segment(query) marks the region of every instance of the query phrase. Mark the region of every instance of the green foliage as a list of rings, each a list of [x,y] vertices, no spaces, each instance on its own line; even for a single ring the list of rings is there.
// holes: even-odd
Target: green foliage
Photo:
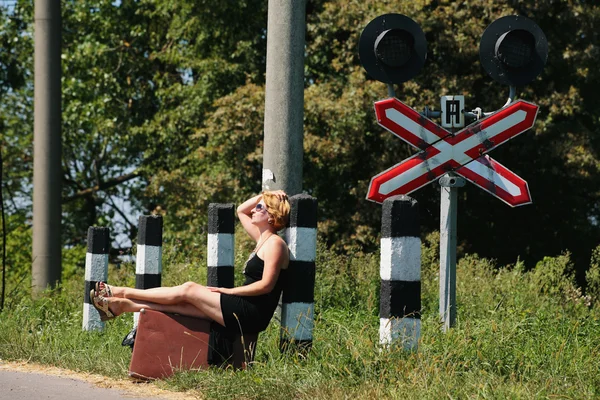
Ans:
[[[122,332],[131,323],[124,319],[109,326],[103,334],[86,332],[82,331],[82,309],[84,282],[81,276],[76,279],[67,280],[64,285],[46,293],[35,301],[26,296],[18,303],[3,311],[1,318],[2,332],[11,336],[3,335],[0,344],[3,360],[7,356],[11,359],[29,360],[44,364],[49,364],[65,368],[117,376],[125,372],[129,361],[130,353],[128,349],[109,345],[122,339]],[[98,357],[98,353],[109,352],[110,358]]]
[[[503,104],[507,90],[492,81],[480,67],[478,51],[479,41],[486,26],[498,17],[511,14],[525,15],[535,20],[545,32],[550,45],[550,58],[542,76],[519,92],[519,96],[540,105],[538,121],[532,131],[518,138],[519,144],[510,143],[494,151],[493,156],[529,181],[535,204],[517,209],[506,207],[488,194],[470,185],[460,191],[459,226],[463,249],[492,257],[506,263],[519,257],[531,266],[545,255],[556,255],[569,248],[578,267],[579,277],[587,265],[589,251],[599,236],[597,210],[599,187],[597,96],[590,93],[599,89],[600,75],[590,67],[598,51],[595,26],[600,16],[600,9],[588,3],[543,1],[533,3],[511,2],[441,2],[329,1],[316,13],[310,16],[307,28],[307,70],[314,83],[306,90],[305,152],[305,181],[324,206],[335,205],[334,218],[322,222],[323,229],[339,224],[336,234],[326,231],[332,243],[358,243],[371,246],[379,228],[377,210],[363,199],[370,177],[407,157],[413,152],[396,138],[375,125],[371,102],[385,97],[385,85],[369,81],[360,67],[356,49],[360,32],[369,20],[386,12],[396,12],[408,15],[421,25],[427,37],[429,51],[425,69],[414,79],[397,88],[397,98],[418,109],[426,105],[436,107],[441,94],[465,94],[468,107],[480,106],[487,110],[495,110]],[[438,229],[439,192],[431,185],[412,194],[420,203],[423,227],[427,232]],[[315,114],[321,119],[311,116],[310,95],[314,91],[319,99]],[[324,179],[321,166],[342,179]],[[313,132],[322,132],[314,139],[310,136]],[[324,215],[329,216],[331,211],[328,207]],[[342,174],[348,171],[351,179]]]
[[[532,17],[546,34],[551,52],[542,76],[518,91],[518,96],[541,106],[534,129],[493,152],[494,158],[528,180],[535,204],[512,209],[471,184],[459,192],[459,239],[461,252],[476,253],[505,265],[519,258],[527,270],[544,257],[570,252],[577,282],[583,283],[590,253],[600,236],[600,138],[598,134],[600,74],[597,64],[600,7],[593,2],[541,0],[533,2],[464,1],[312,0],[307,3],[303,188],[319,200],[319,231],[328,248],[348,257],[377,250],[380,225],[380,207],[364,199],[371,177],[413,154],[413,149],[377,125],[371,104],[387,96],[386,86],[367,77],[358,60],[357,43],[364,26],[376,16],[391,12],[407,14],[422,26],[428,42],[427,66],[416,78],[396,88],[397,97],[414,108],[437,107],[440,94],[464,94],[468,107],[494,111],[504,104],[508,90],[492,81],[480,67],[478,48],[483,29],[500,16],[516,14]],[[89,225],[110,225],[112,234],[123,233],[135,239],[137,214],[155,212],[165,215],[165,240],[189,252],[201,249],[206,232],[206,206],[212,202],[239,202],[260,190],[262,164],[267,1],[241,0],[221,2],[191,0],[93,1],[63,2],[62,68],[63,190],[63,244],[68,248],[84,244]],[[33,2],[18,0],[13,13],[0,6],[0,117],[4,203],[9,215],[20,214],[24,224],[30,226],[31,199],[33,91]],[[412,194],[420,203],[423,236],[439,229],[439,188],[433,183]]]
[[[6,240],[6,268],[5,275],[6,285],[4,289],[5,297],[5,307],[10,307],[14,304],[18,304],[22,298],[30,296],[31,278],[31,267],[32,257],[31,253],[32,239],[32,235],[30,227],[25,222],[25,218],[18,213],[6,218],[6,229],[7,233]]]
[[[435,231],[426,235],[422,241],[421,250],[421,269],[422,281],[432,280],[439,273],[440,259],[439,251],[440,253],[440,237],[439,232]]]
[[[5,307],[10,307],[22,301],[23,299],[31,296],[31,291],[32,235],[31,228],[24,217],[20,214],[14,214],[7,217],[6,224],[7,233],[6,240],[6,265],[5,278],[6,284],[4,288],[5,298]],[[66,281],[83,278],[85,263],[86,247],[81,245],[69,247],[62,250],[62,279]]]
[[[165,231],[177,232],[188,243],[198,237],[206,237],[207,210],[210,203],[240,203],[259,190],[262,170],[262,155],[259,150],[262,146],[262,132],[260,128],[263,118],[264,90],[256,85],[249,84],[220,99],[214,104],[223,111],[212,114],[206,119],[204,128],[196,129],[190,140],[196,147],[174,167],[157,173],[148,188],[148,192],[160,205],[165,214]]]
[[[567,286],[574,284],[573,267],[572,263],[570,259],[570,254],[566,253],[557,257],[546,257],[538,263],[532,273],[534,286],[538,288],[544,293],[552,296],[556,296],[565,292]]]
[[[112,234],[125,233],[133,239],[136,233],[136,223],[120,203],[124,198],[132,204],[135,213],[153,211],[158,201],[143,194],[153,175],[176,169],[179,162],[193,152],[194,141],[190,139],[215,100],[242,85],[248,78],[264,83],[264,24],[266,20],[266,5],[256,0],[242,1],[232,7],[227,3],[218,5],[205,1],[172,2],[151,0],[114,2],[106,1],[63,2],[62,68],[63,121],[63,237],[66,245],[84,244],[88,225],[105,225],[119,215],[123,226],[113,226]],[[0,122],[4,122],[3,137],[8,146],[4,151],[5,180],[12,186],[5,185],[17,212],[30,212],[30,202],[19,201],[19,189],[25,199],[31,195],[32,73],[32,3],[21,0],[12,12],[1,7],[0,19],[3,24],[0,40],[4,51],[1,60],[0,93],[8,93],[1,109]],[[246,18],[253,12],[256,17]]]
[[[567,254],[542,260],[534,271],[525,271],[522,263],[500,267],[493,261],[473,255],[460,258],[457,270],[458,319],[456,327],[443,334],[438,321],[437,300],[438,295],[436,255],[438,248],[436,237],[431,235],[423,243],[423,307],[421,340],[418,352],[408,354],[397,347],[383,349],[379,347],[378,288],[379,284],[378,255],[354,251],[349,258],[330,250],[319,240],[313,347],[307,358],[296,354],[282,355],[279,351],[279,325],[276,320],[260,336],[255,363],[248,371],[236,371],[214,368],[200,372],[178,372],[173,378],[153,384],[174,391],[184,391],[202,398],[298,398],[302,399],[361,398],[403,398],[409,393],[411,398],[549,398],[553,397],[596,398],[600,395],[600,350],[597,344],[600,316],[598,308],[579,307],[577,300],[547,289],[547,281],[566,289],[573,281],[563,275],[572,265]],[[83,332],[81,328],[84,281],[82,276],[64,278],[62,287],[45,293],[35,301],[23,296],[0,314],[0,360],[23,360],[118,378],[126,377],[131,352],[119,343],[131,327],[131,316],[122,316],[107,324],[104,332]],[[175,241],[164,248],[163,283],[168,286],[190,280],[205,282],[207,265],[194,254],[182,251],[180,244]],[[131,262],[109,267],[109,282],[119,285],[134,285],[135,267]],[[250,244],[242,237],[236,244],[236,270],[240,271]]]
[[[33,86],[31,82],[32,77],[33,53],[32,32],[27,29],[31,21],[32,3],[24,1],[15,3],[15,16],[11,17],[4,8],[0,8],[0,99],[0,147],[2,167],[2,176],[3,204],[7,213],[11,214],[20,213],[23,205],[30,205],[33,148],[32,143],[32,126]]]
[[[368,21],[385,12],[405,13],[422,25],[430,45],[426,68],[413,80],[397,88],[397,96],[412,107],[437,106],[440,94],[457,93],[467,95],[469,106],[495,110],[504,103],[507,90],[494,83],[479,66],[478,42],[486,26],[501,15],[518,14],[530,16],[542,27],[550,42],[550,59],[542,76],[519,92],[519,96],[539,104],[541,109],[536,128],[518,139],[519,145],[507,145],[494,151],[494,157],[528,180],[535,204],[511,210],[478,188],[467,186],[460,194],[460,248],[508,263],[518,257],[530,268],[544,256],[570,251],[580,280],[599,232],[597,198],[600,188],[595,97],[591,93],[598,89],[599,75],[590,66],[597,51],[594,26],[600,16],[597,7],[585,3],[541,1],[534,8],[520,3],[474,2],[459,3],[422,1],[401,3],[381,1],[309,1],[307,16],[303,188],[319,200],[319,231],[325,237],[328,248],[351,253],[357,244],[365,251],[376,250],[380,219],[379,207],[363,199],[371,177],[412,154],[409,147],[376,125],[371,103],[386,96],[386,85],[370,80],[360,65],[356,48],[361,31]],[[155,174],[148,193],[170,214],[173,229],[196,232],[205,222],[205,216],[196,212],[212,201],[238,202],[260,189],[262,156],[263,84],[251,75],[244,85],[214,102],[208,109],[191,142],[196,150],[178,158],[176,165]],[[420,203],[424,233],[438,230],[439,192],[433,183],[413,194]]]
[[[586,294],[591,297],[596,306],[600,306],[600,245],[593,250],[592,255],[590,266],[586,273]]]
[[[82,276],[82,272],[85,271],[85,266],[86,258],[87,246],[81,245],[77,245],[70,248],[62,250],[62,280],[68,280],[75,277],[79,278]]]
[[[376,315],[379,310],[379,259],[375,255],[362,253],[357,248],[347,254],[338,254],[334,251],[327,249],[323,241],[319,241],[317,251],[317,258],[316,262],[317,268],[316,281],[320,283],[315,286],[315,302],[318,306],[317,311],[333,308],[346,308]]]

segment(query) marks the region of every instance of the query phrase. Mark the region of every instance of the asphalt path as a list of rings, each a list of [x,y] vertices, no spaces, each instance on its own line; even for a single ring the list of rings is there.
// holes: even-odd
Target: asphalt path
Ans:
[[[113,381],[104,377],[80,374],[70,371],[54,368],[24,364],[2,363],[0,360],[0,400],[66,400],[99,399],[105,398],[113,400],[152,400],[163,399],[184,400],[196,398],[195,396],[161,390],[151,383],[138,383],[128,380]]]

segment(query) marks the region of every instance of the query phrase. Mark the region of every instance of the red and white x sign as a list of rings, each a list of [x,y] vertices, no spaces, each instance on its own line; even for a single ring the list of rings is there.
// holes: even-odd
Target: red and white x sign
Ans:
[[[527,182],[485,154],[532,127],[535,121],[538,109],[537,105],[520,100],[454,134],[431,121],[395,98],[391,98],[374,103],[379,124],[392,133],[422,151],[373,177],[370,184],[367,199],[380,203],[389,197],[400,194],[409,194],[445,174],[452,171],[492,194],[513,207],[532,203]]]

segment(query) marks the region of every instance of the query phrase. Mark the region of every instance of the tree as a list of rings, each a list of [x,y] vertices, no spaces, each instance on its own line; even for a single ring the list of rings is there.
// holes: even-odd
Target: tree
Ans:
[[[0,140],[2,160],[2,187],[4,198],[3,204],[8,214],[15,214],[22,208],[22,204],[30,203],[32,152],[32,129],[27,129],[32,117],[33,94],[31,69],[33,49],[30,32],[25,31],[30,22],[31,7],[17,5],[13,12],[0,7],[0,99]]]
[[[224,4],[218,5],[208,1],[180,1],[176,3],[156,0],[115,2],[103,1],[63,1],[62,67],[63,119],[63,241],[66,246],[84,243],[88,226],[112,224],[113,235],[121,232],[136,237],[136,213],[152,211],[157,203],[143,194],[153,175],[169,170],[191,151],[191,137],[214,100],[242,84],[250,77],[263,81],[264,56],[258,55],[264,47],[264,29],[260,21],[266,18],[265,8],[260,1],[243,1],[234,9]],[[7,61],[6,73],[16,82],[16,71],[21,71],[22,91],[10,90],[14,98],[9,109],[5,101],[4,118],[13,122],[4,138],[15,143],[15,153],[14,170],[5,174],[12,183],[18,181],[23,200],[17,207],[26,213],[30,212],[31,176],[32,88],[32,5],[30,1],[19,1],[11,12],[20,18],[5,19],[12,22],[11,29],[2,30],[9,50],[4,55],[16,54],[21,58]],[[123,226],[113,226],[114,215],[120,215]],[[131,203],[131,214],[123,205],[123,199]],[[17,47],[15,38],[23,38],[23,46]],[[245,18],[253,14],[258,16],[249,21]]]
[[[462,250],[498,259],[502,263],[515,262],[518,256],[530,265],[546,256],[571,250],[581,276],[600,237],[599,103],[598,36],[594,28],[600,21],[599,7],[583,0],[516,2],[459,2],[424,0],[405,2],[378,0],[311,0],[307,7],[304,167],[304,189],[319,199],[319,232],[329,245],[342,252],[352,248],[376,252],[380,227],[380,206],[364,200],[371,177],[413,154],[413,150],[376,124],[372,103],[387,96],[386,86],[369,78],[358,62],[358,37],[368,22],[381,14],[393,12],[408,15],[422,26],[429,44],[425,69],[414,79],[397,87],[397,97],[414,108],[436,107],[442,94],[465,94],[467,107],[493,111],[503,106],[509,90],[490,80],[480,65],[478,51],[480,36],[490,23],[503,15],[518,14],[533,18],[548,37],[550,53],[546,69],[534,82],[518,90],[519,97],[541,105],[537,123],[529,132],[493,151],[493,157],[529,181],[534,203],[514,210],[470,184],[460,190],[458,230]],[[211,1],[122,0],[64,2],[63,40],[64,244],[84,243],[87,226],[108,224],[112,216],[121,213],[128,222],[123,230],[134,238],[137,213],[160,212],[165,214],[165,235],[181,237],[187,244],[204,237],[208,202],[239,202],[261,188],[267,2],[257,0]],[[31,188],[31,3],[18,1],[20,20],[5,20],[0,38],[4,50],[0,64],[17,73],[5,74],[0,118],[4,125],[5,163],[4,192],[26,200]],[[432,184],[412,194],[420,203],[423,233],[439,229],[439,186]],[[12,208],[27,213],[29,203],[15,201]],[[124,210],[118,199],[128,199],[133,211]]]
[[[420,23],[427,36],[429,49],[426,67],[415,79],[396,88],[398,97],[412,107],[436,106],[442,94],[465,94],[469,107],[481,106],[486,111],[496,110],[504,104],[509,90],[490,80],[479,64],[479,41],[486,26],[501,16],[515,14],[530,16],[545,32],[550,45],[550,57],[543,73],[534,83],[519,89],[519,97],[539,104],[541,109],[536,126],[528,133],[494,151],[493,156],[530,182],[534,205],[512,209],[474,186],[468,186],[459,193],[459,235],[462,251],[477,252],[505,263],[514,262],[520,257],[531,265],[545,255],[571,250],[581,272],[588,265],[589,253],[599,239],[598,213],[599,177],[597,126],[598,117],[597,96],[599,77],[592,64],[597,57],[597,34],[593,28],[599,17],[598,7],[584,2],[537,1],[525,6],[518,2],[499,5],[495,2],[440,2],[330,1],[311,3],[308,15],[306,65],[304,188],[319,199],[320,231],[330,245],[340,249],[357,246],[372,252],[376,248],[380,222],[379,206],[364,200],[370,177],[412,154],[412,150],[377,125],[372,108],[373,101],[386,97],[386,85],[370,80],[360,66],[357,53],[358,38],[364,26],[376,16],[390,12],[404,13]],[[261,87],[250,81],[245,87],[217,101],[215,111],[206,120],[201,136],[215,139],[203,142],[197,153],[185,161],[195,165],[193,181],[200,182],[198,197],[213,199],[225,192],[230,200],[240,200],[248,187],[224,191],[223,182],[245,182],[249,170],[257,191],[260,178],[261,127]],[[439,188],[433,184],[414,193],[421,204],[423,232],[439,229]],[[232,137],[241,136],[256,141],[256,145],[244,151]],[[226,154],[236,149],[236,156],[214,159],[205,155],[211,151]],[[184,187],[181,178],[187,175],[184,167],[171,182]],[[258,110],[258,116],[239,112],[246,109]]]

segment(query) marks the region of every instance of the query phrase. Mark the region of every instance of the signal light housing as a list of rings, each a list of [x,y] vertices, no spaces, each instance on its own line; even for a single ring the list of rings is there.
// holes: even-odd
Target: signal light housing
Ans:
[[[409,17],[399,14],[385,14],[374,19],[364,28],[359,41],[359,55],[362,66],[373,79],[389,84],[396,84],[406,82],[416,75],[424,65],[427,53],[427,43],[423,32],[418,24]]]
[[[547,40],[543,32],[536,23],[529,19],[521,16],[506,16],[496,20],[487,27],[482,36],[480,44],[480,60],[483,67],[492,78],[502,84],[512,86],[522,86],[532,81],[541,73],[547,60],[548,52],[548,45]]]

